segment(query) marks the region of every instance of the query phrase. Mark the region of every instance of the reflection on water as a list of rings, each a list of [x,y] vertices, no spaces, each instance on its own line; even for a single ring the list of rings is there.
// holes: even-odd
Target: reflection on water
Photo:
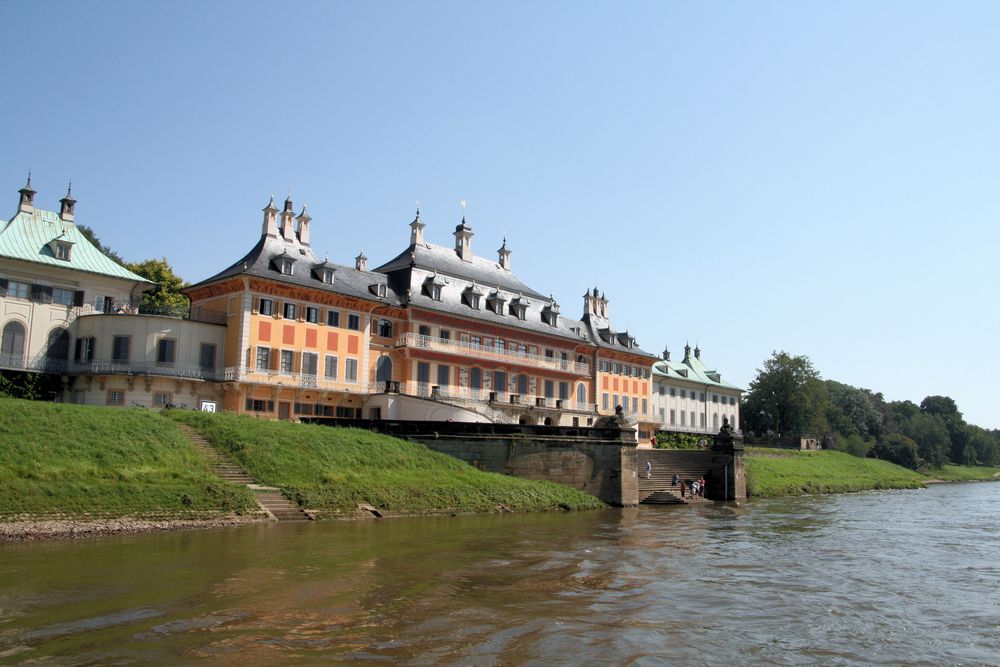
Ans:
[[[635,664],[752,662],[757,664],[996,663],[1000,658],[1000,519],[1000,484],[975,484],[914,491],[754,501],[743,507],[718,505],[543,515],[513,515],[247,527],[209,531],[0,546],[0,662],[53,661],[59,663],[233,663],[258,664],[347,661],[417,664]]]

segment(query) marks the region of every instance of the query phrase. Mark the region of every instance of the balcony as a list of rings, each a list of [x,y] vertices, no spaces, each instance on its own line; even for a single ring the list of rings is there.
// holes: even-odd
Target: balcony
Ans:
[[[314,374],[287,371],[259,369],[248,367],[241,366],[237,367],[227,367],[224,371],[222,380],[229,382],[243,382],[253,384],[263,384],[293,388],[321,390],[360,394],[368,394],[370,389],[369,384],[365,382],[347,382],[343,380],[337,380]],[[374,384],[371,389],[376,390]]]
[[[596,413],[596,405],[591,403],[578,403],[574,400],[539,397],[450,386],[441,386],[415,382],[395,383],[402,394],[464,404],[473,403],[515,409],[532,407],[573,412]]]
[[[397,346],[407,347],[492,361],[503,364],[507,363],[587,376],[591,375],[589,364],[522,352],[513,349],[469,343],[457,340],[437,338],[407,332],[398,339]]]
[[[203,367],[197,364],[183,363],[160,363],[152,361],[92,360],[84,361],[72,360],[66,363],[65,372],[72,374],[120,375],[141,375],[160,376],[211,381],[221,380],[219,371],[213,367]]]

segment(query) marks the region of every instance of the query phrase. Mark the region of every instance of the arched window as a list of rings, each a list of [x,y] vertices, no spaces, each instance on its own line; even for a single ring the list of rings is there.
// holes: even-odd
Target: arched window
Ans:
[[[383,355],[378,359],[376,369],[376,382],[387,382],[392,380],[393,366],[391,358],[388,356]]]
[[[12,321],[3,327],[2,337],[0,340],[0,353],[3,363],[10,365],[22,366],[24,359],[25,331],[24,327],[20,322]]]
[[[583,383],[579,383],[577,390],[577,400],[578,408],[582,408],[583,405],[588,401],[586,400],[587,396],[586,385]]]
[[[69,335],[67,329],[60,327],[51,331],[49,335],[46,354],[47,359],[56,360],[67,360],[69,355]]]
[[[518,390],[518,394],[523,395],[527,395],[529,383],[528,376],[522,373],[518,375],[517,386]]]

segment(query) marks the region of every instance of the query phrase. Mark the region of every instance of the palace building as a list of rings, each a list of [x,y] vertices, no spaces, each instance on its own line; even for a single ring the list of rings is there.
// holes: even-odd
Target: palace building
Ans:
[[[370,271],[362,253],[351,267],[320,259],[311,248],[311,219],[304,207],[297,216],[289,198],[280,213],[272,201],[265,207],[260,239],[250,252],[223,271],[185,290],[192,303],[192,318],[226,318],[223,409],[283,419],[304,416],[325,416],[586,425],[620,405],[645,434],[657,425],[649,404],[651,368],[657,357],[641,350],[632,335],[614,329],[608,318],[608,300],[595,289],[584,296],[584,314],[579,320],[564,316],[556,300],[522,283],[511,270],[511,251],[504,240],[495,260],[472,253],[473,231],[464,218],[454,231],[454,248],[426,242],[420,212],[410,224],[409,245],[394,258]]]
[[[289,197],[279,212],[273,199],[265,206],[258,240],[244,256],[216,274],[183,290],[192,304],[187,318],[138,313],[139,300],[154,285],[108,258],[74,225],[75,202],[67,191],[58,214],[36,208],[30,180],[20,192],[19,212],[0,229],[0,369],[52,374],[62,379],[61,400],[102,405],[213,407],[275,419],[322,417],[541,424],[587,426],[620,407],[642,443],[657,431],[717,432],[724,417],[737,426],[739,390],[702,363],[698,348],[677,364],[643,351],[629,331],[612,325],[607,297],[596,288],[586,290],[579,319],[564,314],[556,299],[523,283],[512,271],[512,252],[505,239],[491,258],[473,254],[473,230],[464,217],[455,228],[453,247],[428,242],[419,212],[409,226],[409,243],[394,257],[370,270],[363,252],[351,266],[318,257],[312,248],[312,220],[304,206],[296,215]]]
[[[726,418],[735,431],[739,428],[739,405],[742,389],[724,381],[718,371],[710,369],[701,359],[701,350],[696,346],[693,351],[687,343],[684,348],[684,357],[679,363],[670,361],[669,350],[664,351],[662,360],[653,365],[653,406],[658,424],[658,430],[702,434],[717,434]]]

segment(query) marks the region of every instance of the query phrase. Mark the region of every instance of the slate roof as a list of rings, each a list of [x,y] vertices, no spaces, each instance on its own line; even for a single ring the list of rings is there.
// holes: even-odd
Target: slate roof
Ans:
[[[318,260],[311,248],[294,241],[287,241],[283,238],[262,235],[259,241],[247,254],[222,271],[183,290],[185,292],[238,275],[247,275],[263,277],[278,282],[376,301],[397,306],[402,305],[401,297],[390,288],[386,289],[386,298],[377,297],[376,285],[389,283],[386,275],[369,271],[362,271],[326,260]],[[333,269],[334,279],[332,284],[324,283],[313,269]],[[276,263],[282,259],[293,260],[293,274],[282,274]]]
[[[20,211],[0,228],[0,256],[36,263],[151,284],[148,280],[132,272],[113,261],[92,244],[72,222],[64,222],[57,213],[35,207],[32,213]],[[49,244],[56,239],[72,244],[69,260],[57,259]]]
[[[721,379],[721,375],[716,371],[711,369],[695,356],[689,354],[680,362],[662,360],[653,365],[653,375],[667,378],[693,382],[710,386],[743,392],[744,390]],[[715,375],[719,380],[712,379],[711,375]],[[687,371],[687,376],[683,375],[681,371]]]

